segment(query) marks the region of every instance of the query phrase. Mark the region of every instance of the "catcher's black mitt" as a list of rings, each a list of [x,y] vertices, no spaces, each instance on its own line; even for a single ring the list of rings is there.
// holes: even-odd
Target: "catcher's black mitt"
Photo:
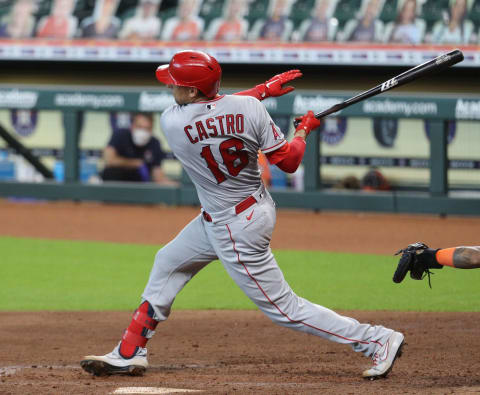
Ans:
[[[395,272],[393,276],[393,280],[396,284],[402,282],[408,272],[410,271],[410,278],[417,280],[421,280],[428,274],[429,285],[431,289],[430,274],[434,274],[428,269],[441,269],[444,267],[438,263],[435,256],[436,250],[428,248],[426,244],[419,242],[409,245],[405,248],[398,251],[395,255],[402,254]]]

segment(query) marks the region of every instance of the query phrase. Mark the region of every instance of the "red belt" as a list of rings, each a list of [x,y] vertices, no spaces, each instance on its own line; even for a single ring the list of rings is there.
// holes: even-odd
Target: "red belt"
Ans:
[[[237,215],[248,209],[250,207],[258,201],[252,196],[249,196],[235,206],[235,212]],[[208,222],[212,222],[212,219],[210,215],[205,211],[203,211],[203,215],[204,219]]]

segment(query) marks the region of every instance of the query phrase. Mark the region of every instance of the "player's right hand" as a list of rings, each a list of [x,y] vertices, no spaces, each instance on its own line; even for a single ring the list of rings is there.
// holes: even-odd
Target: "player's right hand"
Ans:
[[[301,130],[305,130],[306,136],[313,130],[317,128],[321,125],[321,121],[319,119],[315,118],[315,114],[311,110],[301,117],[298,117],[294,120],[299,123],[296,127],[296,132]]]

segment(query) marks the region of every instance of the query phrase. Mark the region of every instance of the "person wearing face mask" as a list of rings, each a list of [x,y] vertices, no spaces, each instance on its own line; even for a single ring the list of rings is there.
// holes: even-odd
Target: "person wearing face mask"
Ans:
[[[108,181],[116,181],[153,182],[170,185],[176,185],[176,183],[168,179],[161,168],[161,162],[165,158],[165,154],[162,150],[159,140],[153,136],[153,114],[149,113],[137,113],[133,115],[131,130],[121,129],[114,133],[104,151],[104,155],[105,167],[102,176],[103,180]]]

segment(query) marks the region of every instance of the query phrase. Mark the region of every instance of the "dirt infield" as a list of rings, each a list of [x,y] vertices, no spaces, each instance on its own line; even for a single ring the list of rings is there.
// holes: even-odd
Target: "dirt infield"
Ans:
[[[80,369],[78,362],[85,353],[108,353],[130,319],[130,312],[48,312],[30,313],[0,312],[0,394],[99,394],[112,393],[126,387],[155,387],[200,390],[204,393],[359,394],[413,394],[480,393],[480,313],[415,313],[347,311],[343,313],[363,321],[382,324],[405,332],[408,345],[388,379],[372,382],[361,380],[360,373],[371,361],[354,353],[348,348],[276,326],[257,311],[174,311],[168,321],[163,323],[150,343],[149,358],[152,367],[143,378],[119,377],[93,378]],[[477,245],[480,220],[475,218],[385,215],[381,214],[317,213],[280,210],[272,243],[273,248],[306,249],[352,252],[389,253],[410,242],[420,240],[436,246]],[[198,208],[176,208],[64,203],[20,203],[0,201],[0,235],[160,244],[167,242],[198,212]]]

